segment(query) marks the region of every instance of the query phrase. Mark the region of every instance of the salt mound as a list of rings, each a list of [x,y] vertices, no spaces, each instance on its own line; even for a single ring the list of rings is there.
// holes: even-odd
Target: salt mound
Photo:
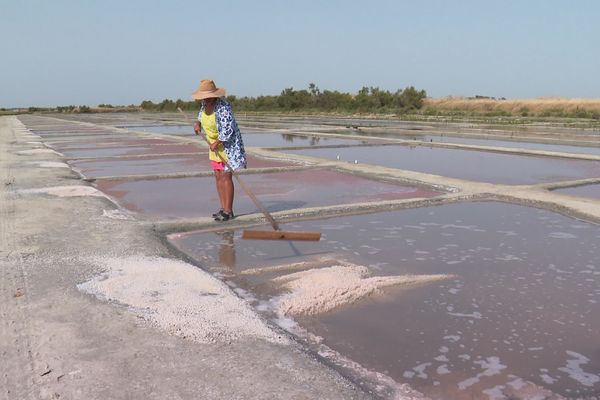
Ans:
[[[277,310],[285,315],[312,315],[326,312],[343,305],[350,304],[379,292],[381,288],[400,285],[414,285],[451,278],[449,275],[418,275],[384,276],[369,277],[370,273],[368,267],[348,264],[297,272],[273,279],[274,283],[279,283],[282,288],[290,291],[277,299]]]
[[[226,342],[249,336],[263,339],[277,343],[286,343],[286,339],[280,337],[272,330],[253,312],[248,304],[233,294],[229,288],[217,279],[191,265],[181,261],[157,257],[153,258],[140,256],[136,257],[99,259],[94,261],[106,268],[107,272],[79,285],[79,289],[105,300],[118,302],[130,306],[130,310],[155,326],[172,334],[190,338],[201,343]]]
[[[333,265],[337,262],[334,258],[328,257],[319,257],[319,258],[307,261],[295,262],[297,263],[286,264],[268,267],[251,268],[244,270],[239,273],[242,275],[256,275],[268,273],[273,273],[289,271],[307,268],[311,267],[314,268],[324,266],[329,266]]]

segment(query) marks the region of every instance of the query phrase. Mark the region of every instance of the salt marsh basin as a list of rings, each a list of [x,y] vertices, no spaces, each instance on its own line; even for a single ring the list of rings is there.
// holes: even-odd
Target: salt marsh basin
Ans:
[[[398,381],[407,381],[431,398],[485,398],[485,391],[520,380],[547,388],[564,396],[586,397],[595,394],[600,381],[597,334],[600,324],[597,314],[600,295],[596,282],[600,273],[597,258],[600,253],[600,229],[553,213],[500,203],[475,203],[439,207],[287,225],[284,229],[319,230],[326,236],[322,243],[298,246],[299,256],[285,243],[270,245],[230,238],[217,241],[209,234],[186,234],[175,239],[178,247],[218,273],[226,273],[233,282],[256,296],[257,304],[274,304],[278,295],[269,291],[272,275],[266,275],[265,279],[244,273],[245,269],[258,266],[299,263],[308,259],[334,257],[336,261],[368,266],[374,275],[422,274],[451,274],[454,278],[412,289],[386,289],[385,295],[321,314],[293,316],[299,324],[320,337],[328,346],[373,370],[384,371]]]
[[[445,398],[509,399],[590,397],[596,393],[599,379],[595,332],[599,330],[597,276],[599,210],[596,197],[578,190],[599,185],[598,157],[582,143],[573,138],[563,143],[534,144],[510,146],[502,141],[458,137],[453,143],[410,141],[395,134],[361,137],[349,128],[316,118],[309,124],[254,120],[242,128],[248,141],[249,168],[240,177],[253,188],[285,230],[319,231],[324,235],[319,243],[295,243],[239,240],[242,229],[271,229],[253,204],[238,190],[234,207],[238,216],[226,225],[212,221],[216,199],[205,145],[172,116],[160,119],[176,129],[161,133],[157,119],[132,115],[73,115],[66,117],[23,116],[12,132],[18,145],[8,170],[26,174],[12,198],[54,210],[43,215],[54,220],[46,229],[56,226],[57,215],[63,215],[80,236],[78,254],[111,242],[111,257],[85,262],[101,275],[85,273],[72,287],[85,293],[95,307],[122,312],[125,318],[142,318],[147,334],[181,339],[186,344],[243,340],[266,340],[278,346],[292,338],[299,351],[318,360],[319,373],[341,374],[357,391],[341,398]],[[171,288],[180,287],[187,295],[172,303]],[[259,364],[276,349],[265,344],[267,351],[252,359]],[[108,225],[117,230],[117,241],[104,238]],[[62,282],[73,282],[76,275],[58,274]],[[392,120],[375,129],[396,129]],[[196,303],[196,312],[178,313]],[[209,330],[195,318],[211,321]],[[244,330],[231,330],[243,320]],[[44,284],[56,281],[45,275]]]

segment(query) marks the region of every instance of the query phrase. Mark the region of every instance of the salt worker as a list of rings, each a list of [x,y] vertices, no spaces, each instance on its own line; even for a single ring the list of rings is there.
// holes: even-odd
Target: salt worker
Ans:
[[[202,80],[198,88],[191,94],[194,99],[202,100],[201,107],[193,129],[198,136],[203,129],[210,147],[209,154],[209,160],[215,175],[216,187],[220,202],[220,209],[211,216],[217,221],[227,221],[234,218],[233,206],[234,196],[234,186],[232,176],[234,170],[246,168],[246,160],[245,151],[241,134],[233,114],[231,104],[224,99],[225,89],[216,87],[215,83],[211,80]]]

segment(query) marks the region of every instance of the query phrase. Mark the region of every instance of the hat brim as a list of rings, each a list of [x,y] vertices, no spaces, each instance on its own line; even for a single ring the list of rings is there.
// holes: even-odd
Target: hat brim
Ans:
[[[212,91],[203,91],[197,90],[192,93],[192,98],[199,100],[201,100],[209,98],[217,98],[225,96],[225,89],[221,88],[217,88],[216,90]]]

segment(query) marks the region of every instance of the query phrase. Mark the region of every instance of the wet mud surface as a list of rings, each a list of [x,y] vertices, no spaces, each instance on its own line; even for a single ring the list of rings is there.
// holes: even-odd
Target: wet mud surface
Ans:
[[[596,284],[599,276],[600,228],[546,211],[499,203],[464,203],[444,206],[315,221],[285,224],[284,230],[314,230],[323,232],[323,241],[316,243],[296,243],[241,240],[238,232],[184,234],[172,239],[175,245],[214,271],[225,275],[256,298],[257,307],[266,310],[270,301],[281,293],[272,290],[269,281],[279,273],[253,275],[243,273],[252,268],[306,262],[320,268],[318,260],[331,259],[330,265],[344,261],[366,266],[376,275],[417,274],[451,274],[455,278],[415,288],[387,288],[384,294],[319,315],[296,317],[296,321],[311,332],[323,338],[325,344],[368,368],[386,373],[399,382],[405,382],[435,399],[488,399],[488,393],[534,384],[539,396],[546,389],[570,398],[596,395],[600,387],[600,360],[597,337],[600,326],[600,290]]]
[[[600,176],[600,161],[574,160],[570,159],[504,154],[490,152],[426,147],[427,146],[374,146],[365,148],[337,148],[298,150],[285,150],[286,153],[299,154],[334,160],[337,159],[353,163],[370,164],[409,170],[462,179],[492,183],[511,184],[531,184],[588,178]]]

